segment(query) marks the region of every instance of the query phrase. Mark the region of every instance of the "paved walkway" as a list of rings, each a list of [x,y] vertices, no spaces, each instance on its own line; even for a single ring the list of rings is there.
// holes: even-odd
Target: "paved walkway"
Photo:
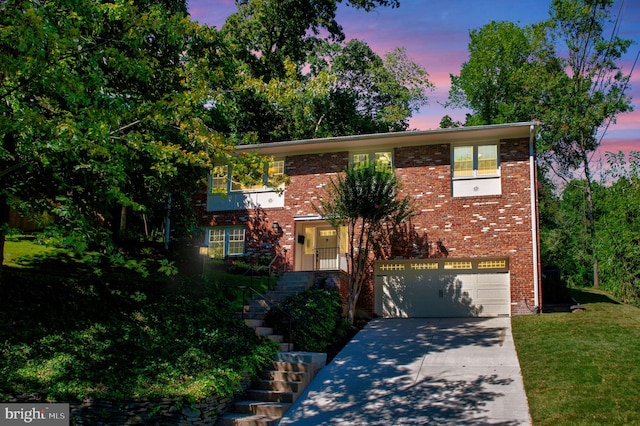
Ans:
[[[281,420],[280,425],[377,425],[381,426],[408,425],[440,425],[444,424],[467,425],[489,424],[496,425],[531,425],[519,364],[512,339],[510,318],[498,318],[418,319],[376,319],[370,322],[343,350],[331,363],[321,370],[308,388]]]

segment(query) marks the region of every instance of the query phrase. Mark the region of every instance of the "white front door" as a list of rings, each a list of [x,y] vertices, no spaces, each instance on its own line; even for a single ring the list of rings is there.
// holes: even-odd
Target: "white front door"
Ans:
[[[338,253],[339,249],[338,246],[337,231],[335,228],[327,227],[317,227],[316,246],[316,270],[338,270]]]
[[[297,238],[295,268],[300,271],[323,270],[335,270],[339,269],[338,259],[340,250],[339,245],[338,232],[335,228],[331,227],[325,222],[305,222],[297,225]]]

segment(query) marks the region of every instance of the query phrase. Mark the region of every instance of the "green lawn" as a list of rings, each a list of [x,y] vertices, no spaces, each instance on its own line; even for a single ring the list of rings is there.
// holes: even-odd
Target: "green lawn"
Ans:
[[[543,314],[534,316],[521,316],[512,318],[513,332],[534,425],[627,425],[640,424],[640,308],[620,304],[605,293],[592,290],[575,290],[573,297],[587,308],[584,312]]]
[[[23,235],[7,236],[4,253],[4,266],[20,268],[28,266],[35,260],[55,255],[63,251],[49,244],[43,239],[35,236]]]

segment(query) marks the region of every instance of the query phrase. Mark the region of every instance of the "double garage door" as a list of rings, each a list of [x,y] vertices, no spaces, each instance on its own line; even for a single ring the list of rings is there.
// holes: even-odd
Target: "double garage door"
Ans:
[[[433,260],[397,260],[376,262],[375,273],[375,309],[377,314],[386,318],[494,316],[510,315],[510,287],[508,259],[466,259],[459,260],[435,259]]]

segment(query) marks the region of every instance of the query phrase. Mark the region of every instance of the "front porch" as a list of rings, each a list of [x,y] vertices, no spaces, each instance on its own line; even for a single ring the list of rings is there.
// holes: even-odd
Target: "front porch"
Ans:
[[[337,228],[333,227],[326,221],[319,218],[308,218],[296,218],[295,225],[295,239],[296,243],[294,253],[294,271],[346,271],[347,237],[348,239],[347,227],[342,226]]]

